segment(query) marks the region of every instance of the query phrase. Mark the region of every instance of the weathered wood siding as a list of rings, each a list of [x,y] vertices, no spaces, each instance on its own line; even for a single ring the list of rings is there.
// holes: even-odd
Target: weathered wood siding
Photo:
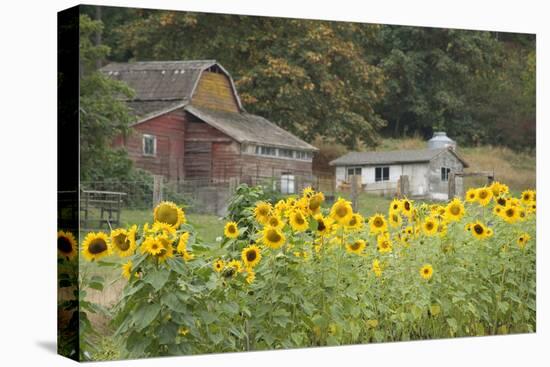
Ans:
[[[126,139],[120,138],[115,139],[114,146],[125,146],[129,156],[134,162],[136,167],[146,170],[154,174],[162,175],[166,177],[170,180],[176,180],[184,176],[183,167],[184,141],[185,129],[185,112],[181,111],[174,111],[134,126],[130,134]],[[143,154],[143,134],[148,134],[156,136],[156,156],[147,156]]]
[[[192,98],[192,104],[199,106],[231,112],[239,112],[238,105],[233,92],[229,78],[224,74],[205,71],[200,79],[197,87]]]

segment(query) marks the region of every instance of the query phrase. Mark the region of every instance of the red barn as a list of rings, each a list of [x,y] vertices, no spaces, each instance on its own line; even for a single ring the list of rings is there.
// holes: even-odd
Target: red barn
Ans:
[[[241,103],[231,76],[220,64],[213,60],[195,61],[142,62],[130,63],[112,63],[101,69],[109,77],[126,82],[136,93],[134,99],[126,101],[137,118],[137,122],[132,125],[132,132],[128,137],[116,139],[115,145],[124,146],[137,167],[145,169],[154,174],[162,175],[171,181],[198,179],[207,179],[214,182],[232,177],[275,177],[312,176],[312,155],[317,149],[264,118],[246,112]]]

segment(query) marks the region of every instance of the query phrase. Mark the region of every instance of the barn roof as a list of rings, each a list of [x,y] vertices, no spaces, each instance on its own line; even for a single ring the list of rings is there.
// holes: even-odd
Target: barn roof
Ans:
[[[447,151],[456,156],[459,161],[466,167],[468,167],[468,163],[452,149],[446,148],[439,149],[402,150],[389,151],[351,152],[328,163],[332,166],[347,165],[366,165],[389,164],[415,163],[424,162],[428,162],[440,154]]]
[[[141,117],[153,112],[159,103],[181,102],[190,101],[203,71],[212,68],[226,75],[229,79],[239,107],[243,109],[234,84],[229,73],[215,60],[192,60],[190,61],[154,61],[123,63],[111,63],[101,68],[101,72],[114,79],[122,81],[129,85],[135,92],[135,97],[131,99],[136,116]]]
[[[317,151],[318,149],[307,143],[262,117],[244,112],[241,113],[229,112],[188,105],[184,109],[188,112],[231,137],[241,143],[258,143],[266,145],[284,148]]]

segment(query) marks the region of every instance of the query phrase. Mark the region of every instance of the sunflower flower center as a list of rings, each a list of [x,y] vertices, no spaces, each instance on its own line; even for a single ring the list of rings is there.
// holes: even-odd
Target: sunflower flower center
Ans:
[[[342,217],[342,218],[346,216],[348,212],[347,208],[343,205],[338,207],[337,208],[335,212],[338,217]]]
[[[507,209],[505,213],[506,213],[506,216],[510,218],[514,216],[515,214],[515,212],[513,208],[508,208],[510,209]]]
[[[257,257],[256,251],[254,250],[249,250],[248,252],[247,250],[246,257],[247,261],[251,262],[254,261]]]
[[[477,223],[474,227],[474,231],[479,235],[483,234],[484,231],[482,226],[478,224]]]
[[[376,217],[373,222],[374,226],[377,227],[381,227],[383,226],[383,222],[381,218],[380,217]]]
[[[228,232],[231,233],[235,233],[236,231],[236,229],[234,225],[230,225],[229,227],[228,225]]]
[[[318,220],[318,231],[323,231],[327,228],[326,227],[323,220]]]
[[[484,199],[488,196],[488,192],[484,190],[482,190],[481,192],[480,190],[479,197],[482,199]]]
[[[403,205],[406,211],[409,211],[410,209],[410,204],[407,200]]]
[[[160,222],[166,223],[170,225],[174,225],[177,224],[178,220],[178,213],[176,208],[171,207],[167,205],[163,205],[158,208],[157,217],[156,219]]]
[[[455,216],[460,214],[461,211],[459,206],[458,205],[455,205],[451,206],[450,210],[451,214],[455,215]]]
[[[357,224],[357,220],[355,216],[353,217],[352,218],[349,223],[350,226],[353,226]]]
[[[432,222],[427,222],[426,225],[426,229],[428,230],[432,230],[434,227],[434,223]]]
[[[266,235],[267,239],[271,242],[278,242],[281,240],[281,236],[277,231],[273,230],[269,230]]]
[[[102,239],[94,239],[90,244],[88,248],[88,251],[92,254],[99,254],[107,250],[107,243]]]
[[[297,224],[302,225],[305,223],[304,219],[299,213],[297,216],[296,214],[295,220]]]
[[[67,238],[63,237],[59,237],[57,242],[58,248],[58,250],[62,252],[63,253],[71,253],[72,251],[72,246],[70,242]]]
[[[362,244],[358,241],[355,242],[350,246],[353,251],[354,249],[354,251],[359,249],[361,245]]]
[[[127,251],[130,246],[130,242],[127,240],[127,236],[126,235],[121,233],[114,237],[114,242],[117,247],[118,248],[123,251]]]

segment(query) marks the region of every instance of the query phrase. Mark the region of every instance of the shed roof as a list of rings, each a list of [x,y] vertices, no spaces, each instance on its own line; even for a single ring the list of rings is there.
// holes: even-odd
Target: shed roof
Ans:
[[[231,137],[241,143],[257,143],[272,146],[291,149],[297,149],[311,151],[317,151],[318,149],[262,117],[244,112],[239,113],[216,110],[190,105],[183,107],[188,112]]]
[[[447,148],[441,148],[439,149],[402,150],[388,151],[354,152],[350,152],[328,163],[332,166],[349,165],[366,165],[389,164],[428,162],[440,154],[447,151],[456,156],[457,159],[467,168],[468,164],[455,150]]]

